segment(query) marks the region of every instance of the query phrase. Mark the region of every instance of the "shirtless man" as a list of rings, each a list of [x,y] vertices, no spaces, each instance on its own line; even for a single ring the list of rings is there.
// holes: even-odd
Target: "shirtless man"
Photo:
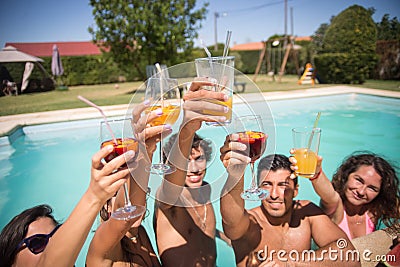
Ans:
[[[291,163],[287,157],[282,155],[270,155],[260,160],[257,173],[259,185],[270,192],[269,196],[261,202],[261,205],[250,210],[244,209],[244,201],[240,195],[243,190],[243,175],[246,165],[250,162],[250,158],[243,154],[247,146],[236,141],[237,137],[233,135],[226,139],[224,146],[220,148],[221,154],[221,159],[228,172],[228,178],[222,193],[221,209],[224,231],[232,241],[237,266],[360,266],[359,261],[353,259],[351,252],[348,261],[343,256],[343,261],[336,260],[332,257],[355,250],[345,233],[324,214],[319,207],[307,200],[292,200],[298,193],[297,179],[292,176]],[[310,253],[312,238],[319,248],[314,255]],[[338,250],[330,256],[329,251]],[[302,260],[302,252],[306,256]],[[292,256],[299,255],[298,259]]]
[[[213,98],[224,101],[224,93],[202,90],[201,86],[214,85],[209,82],[200,82],[196,81],[191,84],[190,91],[184,97],[185,102],[183,107],[184,117],[179,133],[170,143],[165,151],[170,151],[169,162],[176,167],[176,171],[166,176],[157,192],[157,199],[155,204],[154,221],[154,227],[160,259],[163,266],[216,266],[216,221],[214,211],[210,199],[211,189],[209,184],[203,181],[206,171],[207,161],[210,157],[210,146],[196,135],[196,131],[200,129],[202,121],[223,121],[226,117],[211,117],[200,113],[205,107],[222,111],[224,107],[220,105],[209,106],[209,102],[201,101],[205,98]]]

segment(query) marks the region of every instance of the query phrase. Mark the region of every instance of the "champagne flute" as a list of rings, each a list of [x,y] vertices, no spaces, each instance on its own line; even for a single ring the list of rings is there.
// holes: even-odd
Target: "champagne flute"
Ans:
[[[103,121],[102,120],[100,130],[101,144],[101,148],[108,145],[114,145],[114,150],[103,159],[108,162],[114,158],[125,153],[130,150],[133,150],[135,152],[135,156],[131,161],[135,160],[139,151],[138,147],[138,143],[136,139],[134,139],[133,130],[131,126],[131,119],[119,119],[121,120]],[[123,186],[124,192],[124,197],[125,203],[123,207],[119,208],[112,213],[111,217],[118,220],[129,220],[142,215],[145,211],[145,207],[140,205],[132,205],[130,201],[128,191],[127,182],[125,182]],[[126,163],[119,168],[128,168]]]
[[[146,109],[144,113],[148,114],[153,111],[158,110],[162,111],[162,115],[148,123],[152,126],[165,125],[167,124],[172,125],[177,121],[179,116],[181,107],[180,94],[177,79],[167,78],[162,77],[150,78],[148,79],[145,94],[145,100],[150,100],[150,107]],[[163,153],[163,138],[161,138],[160,145],[160,159],[159,163],[153,163],[148,170],[149,172],[162,175],[172,173],[177,169],[173,166],[162,161],[164,160]]]
[[[264,132],[261,117],[258,115],[239,116],[234,122],[234,130],[239,136],[238,142],[245,144],[247,146],[246,153],[251,159],[250,165],[251,169],[252,176],[251,183],[251,187],[242,192],[241,197],[246,200],[251,200],[256,201],[265,199],[268,195],[270,193],[266,190],[258,187],[255,173],[254,166],[255,161],[259,159],[264,152],[266,147],[266,141],[267,137]]]

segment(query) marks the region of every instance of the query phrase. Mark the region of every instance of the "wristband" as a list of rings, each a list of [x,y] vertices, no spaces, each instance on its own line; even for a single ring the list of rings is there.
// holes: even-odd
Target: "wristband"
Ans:
[[[320,169],[320,171],[315,175],[313,176],[315,177],[309,178],[310,181],[317,180],[315,179],[319,178],[320,174],[322,173],[322,169]]]

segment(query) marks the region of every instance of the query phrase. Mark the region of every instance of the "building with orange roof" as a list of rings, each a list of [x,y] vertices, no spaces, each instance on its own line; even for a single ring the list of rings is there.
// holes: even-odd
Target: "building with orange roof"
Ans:
[[[18,50],[37,57],[51,57],[53,50],[53,45],[57,45],[59,50],[60,56],[78,56],[97,55],[101,55],[101,50],[97,45],[92,42],[88,41],[83,41],[79,42],[50,42],[28,43],[17,43],[9,42],[4,45],[6,46],[12,46],[18,49]]]
[[[247,51],[262,50],[263,46],[264,46],[263,42],[252,42],[248,43],[235,45],[230,48],[231,51]],[[303,37],[295,37],[295,42],[298,41],[310,41],[313,39],[309,36],[305,36]]]
[[[230,49],[232,51],[244,51],[257,50],[261,50],[263,47],[263,42],[252,42],[250,43],[240,44],[232,46]]]

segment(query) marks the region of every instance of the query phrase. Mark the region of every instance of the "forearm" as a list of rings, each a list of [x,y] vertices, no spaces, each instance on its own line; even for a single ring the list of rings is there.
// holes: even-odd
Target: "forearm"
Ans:
[[[86,258],[86,264],[88,267],[97,266],[107,261],[112,261],[109,255],[115,255],[119,253],[119,246],[117,246],[121,241],[122,239],[131,228],[138,228],[141,222],[141,217],[137,217],[130,220],[117,220],[112,218],[102,223],[96,231],[94,236],[90,244]],[[109,266],[107,265],[100,265],[103,266]]]
[[[344,266],[353,267],[360,266],[360,262],[357,258],[357,252],[351,242],[347,239],[339,239],[331,243],[330,244],[315,251],[317,260],[315,265],[310,266],[324,266],[328,267],[333,266]]]
[[[193,139],[195,132],[191,130],[186,127],[182,127],[176,140],[171,149],[169,157],[169,164],[173,164],[176,169],[176,171],[172,173],[165,176],[165,181],[163,181],[162,186],[159,197],[161,198],[163,202],[174,204],[180,194],[183,187],[184,188],[187,171],[187,165],[189,156],[191,152]]]
[[[65,222],[50,240],[45,250],[41,256],[37,266],[64,266],[69,267],[73,266],[86,239],[93,223],[100,209],[103,204],[88,191],[87,190]]]
[[[248,224],[245,221],[246,213],[244,200],[240,197],[244,187],[244,181],[243,177],[234,185],[236,179],[229,176],[227,182],[225,185],[222,193],[222,197],[220,201],[220,207],[224,229],[225,234],[231,239],[236,239],[242,235],[244,230],[245,232]]]
[[[150,173],[146,170],[151,164],[147,162],[147,161],[143,159],[139,161],[138,166],[134,171],[133,169],[133,178],[132,176],[129,182],[130,188],[129,193],[130,191],[130,199],[133,205],[134,204],[145,206],[146,204],[146,195],[148,186],[149,178]]]
[[[315,191],[318,195],[320,197],[321,205],[321,206],[328,215],[332,214],[337,207],[340,200],[340,197],[338,193],[334,190],[333,186],[323,171],[321,169],[321,172],[318,178],[312,180],[311,182]]]

